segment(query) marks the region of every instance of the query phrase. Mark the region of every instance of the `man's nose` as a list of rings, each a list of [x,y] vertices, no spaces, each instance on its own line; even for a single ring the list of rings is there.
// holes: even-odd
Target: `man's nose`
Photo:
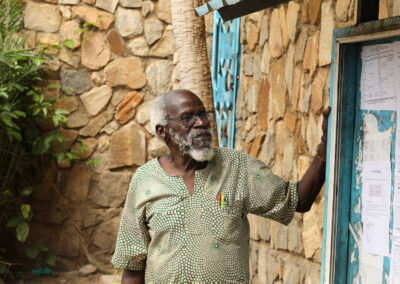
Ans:
[[[195,115],[195,121],[193,125],[193,127],[204,127],[209,125],[209,121],[208,118],[203,118],[199,115]]]

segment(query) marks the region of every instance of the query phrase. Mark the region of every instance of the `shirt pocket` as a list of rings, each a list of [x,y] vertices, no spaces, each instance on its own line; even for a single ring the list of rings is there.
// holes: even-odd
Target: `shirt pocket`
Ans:
[[[214,239],[222,243],[228,244],[231,243],[237,243],[240,241],[241,237],[243,221],[242,213],[240,209],[241,207],[237,204],[230,205],[230,208],[225,208],[219,207],[217,202],[213,207],[204,202],[202,210],[202,218],[203,229],[207,232],[205,233],[211,234]]]

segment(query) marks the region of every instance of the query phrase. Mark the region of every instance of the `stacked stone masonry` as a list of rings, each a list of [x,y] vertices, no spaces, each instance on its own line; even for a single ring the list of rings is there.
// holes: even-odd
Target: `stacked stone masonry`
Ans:
[[[46,95],[60,98],[55,107],[70,111],[65,127],[57,130],[68,139],[64,145],[79,154],[78,160],[72,162],[66,161],[51,167],[46,174],[45,182],[36,188],[34,204],[35,217],[29,241],[34,242],[41,239],[48,244],[57,257],[58,268],[63,269],[80,267],[87,262],[82,243],[77,233],[78,229],[91,254],[103,263],[108,265],[112,254],[124,201],[130,179],[138,166],[166,151],[164,144],[152,135],[149,126],[149,108],[151,101],[157,94],[179,87],[179,60],[176,51],[171,22],[170,0],[52,0],[25,1],[24,22],[28,45],[32,47],[59,45],[61,49],[49,49],[53,59],[45,63],[47,75],[43,88]],[[312,161],[321,135],[321,111],[328,104],[332,33],[335,28],[354,24],[356,0],[299,0],[290,2],[243,17],[241,31],[242,56],[239,92],[237,102],[237,130],[235,147],[261,159],[277,174],[291,180],[300,179]],[[320,276],[324,199],[322,191],[309,213],[296,215],[288,227],[256,216],[249,216],[251,227],[250,271],[252,283],[318,283]],[[400,0],[380,0],[380,18],[396,15],[400,15]],[[207,48],[211,59],[213,15],[206,15]],[[60,84],[62,89],[47,89],[47,84]],[[84,152],[77,151],[81,142],[87,146]],[[99,162],[87,164],[91,159]],[[62,199],[57,193],[55,187],[59,189]]]

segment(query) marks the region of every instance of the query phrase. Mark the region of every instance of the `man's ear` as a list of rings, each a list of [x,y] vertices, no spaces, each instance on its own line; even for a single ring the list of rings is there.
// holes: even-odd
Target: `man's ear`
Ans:
[[[156,128],[156,132],[160,138],[162,138],[164,141],[166,137],[166,131],[165,126],[157,125]]]

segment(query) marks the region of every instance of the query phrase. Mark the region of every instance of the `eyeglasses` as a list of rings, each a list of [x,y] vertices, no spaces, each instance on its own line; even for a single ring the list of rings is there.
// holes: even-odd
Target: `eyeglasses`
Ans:
[[[172,120],[180,123],[186,127],[190,127],[194,125],[197,120],[197,118],[200,118],[202,121],[207,123],[211,121],[212,117],[213,111],[203,111],[196,114],[194,113],[187,113],[183,115],[178,118],[169,118],[169,116],[167,116],[167,120]]]

